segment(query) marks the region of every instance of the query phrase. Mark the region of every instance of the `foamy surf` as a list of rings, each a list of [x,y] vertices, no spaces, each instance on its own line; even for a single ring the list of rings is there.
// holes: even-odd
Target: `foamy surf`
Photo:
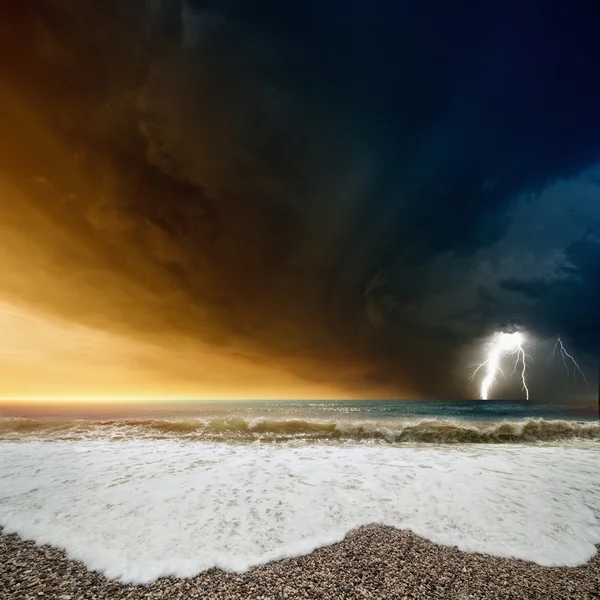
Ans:
[[[0,418],[0,441],[27,439],[66,440],[89,439],[180,439],[204,441],[287,441],[297,439],[319,441],[369,441],[374,440],[391,443],[421,442],[432,443],[515,443],[584,439],[600,441],[600,421],[549,420],[540,418],[530,418],[489,422],[435,418],[413,419],[352,419],[324,420],[305,418],[278,418],[231,416],[214,418],[96,420]]]
[[[18,442],[0,442],[0,524],[25,538],[60,547],[90,568],[125,582],[147,582],[166,575],[187,577],[212,567],[238,571],[282,557],[299,555],[342,539],[350,529],[373,522],[407,529],[438,543],[499,556],[519,558],[550,566],[582,564],[592,557],[600,540],[600,452],[597,442],[583,442],[558,446],[510,445],[395,446],[345,443],[324,445],[286,443],[233,445],[213,442],[196,443],[172,439],[166,440]]]

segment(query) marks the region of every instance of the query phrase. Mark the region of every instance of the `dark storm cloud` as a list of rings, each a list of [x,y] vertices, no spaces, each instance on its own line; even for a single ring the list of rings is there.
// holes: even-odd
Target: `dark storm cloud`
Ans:
[[[594,356],[600,355],[600,343],[598,337],[600,330],[600,318],[597,307],[600,306],[600,241],[598,237],[598,226],[595,230],[591,230],[581,239],[571,243],[565,250],[566,262],[554,280],[534,279],[525,281],[509,280],[502,283],[505,288],[521,294],[533,300],[532,309],[527,316],[529,321],[539,330],[554,333],[558,330],[563,332],[571,339],[576,340],[580,349]]]
[[[438,2],[306,2],[299,5],[277,2],[154,2],[32,3],[32,13],[15,8],[7,65],[16,89],[27,91],[34,111],[77,158],[78,169],[95,193],[80,194],[61,214],[79,213],[89,232],[73,222],[70,227],[105,253],[108,269],[157,296],[168,289],[173,295],[146,321],[222,344],[245,341],[265,354],[290,356],[288,366],[310,379],[327,379],[327,368],[299,367],[301,356],[357,356],[369,381],[390,383],[422,395],[468,395],[459,349],[502,325],[518,322],[544,336],[567,335],[578,350],[592,354],[598,350],[584,323],[594,323],[598,284],[593,265],[598,252],[579,220],[597,219],[594,182],[577,183],[581,173],[600,159],[600,85],[595,71],[599,55],[593,19],[584,7],[506,3],[488,9],[473,1],[451,6]],[[25,167],[33,151],[27,148],[23,160],[12,159],[9,176],[31,177]],[[571,223],[565,235],[534,233],[549,223]],[[563,210],[577,192],[577,185],[587,185],[584,197],[570,212]],[[18,36],[36,36],[29,47]],[[576,318],[570,310],[576,302],[581,307]],[[551,186],[568,180],[558,192]]]

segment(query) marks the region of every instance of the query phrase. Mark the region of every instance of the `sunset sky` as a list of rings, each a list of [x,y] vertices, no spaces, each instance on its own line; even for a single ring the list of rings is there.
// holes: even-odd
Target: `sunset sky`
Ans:
[[[522,327],[530,341],[532,398],[597,398],[600,333],[600,86],[596,25],[583,10],[575,17],[559,8],[519,9],[517,24],[504,2],[491,9],[469,0],[447,10],[442,2],[267,2],[146,0],[92,2],[15,1],[4,4],[0,30],[0,401],[114,400],[139,398],[474,398],[478,389],[468,378],[486,337],[505,328]],[[547,364],[547,355],[559,334],[587,374],[588,385]],[[503,393],[520,398],[519,385],[507,383]]]

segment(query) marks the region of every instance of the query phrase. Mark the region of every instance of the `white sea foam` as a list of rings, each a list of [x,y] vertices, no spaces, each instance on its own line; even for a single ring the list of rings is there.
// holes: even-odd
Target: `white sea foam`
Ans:
[[[474,551],[529,560],[545,565],[578,565],[592,557],[600,540],[600,448],[593,442],[559,446],[494,445],[460,446],[393,446],[362,444],[314,445],[196,443],[170,440],[97,441],[0,442],[0,524],[10,533],[66,549],[70,557],[81,560],[89,567],[124,581],[146,582],[163,575],[190,576],[213,566],[240,571],[269,560],[307,553],[319,546],[341,540],[350,529],[363,524],[377,522],[411,530],[435,542]]]

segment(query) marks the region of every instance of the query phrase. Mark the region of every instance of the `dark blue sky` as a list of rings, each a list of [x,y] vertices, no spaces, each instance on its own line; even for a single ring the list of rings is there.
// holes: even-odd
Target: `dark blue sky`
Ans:
[[[596,357],[600,354],[600,74],[600,44],[593,2],[460,2],[425,1],[321,2],[134,2],[126,9],[109,1],[101,10],[90,1],[70,10],[51,0],[34,3],[38,16],[62,51],[22,50],[8,67],[15,86],[26,89],[36,109],[69,144],[92,147],[89,171],[108,169],[121,184],[128,201],[115,200],[112,209],[121,217],[158,228],[178,250],[168,260],[142,235],[148,259],[165,270],[191,303],[213,307],[220,327],[262,345],[265,355],[347,351],[369,363],[367,379],[394,384],[407,381],[424,396],[468,396],[475,392],[465,375],[482,338],[503,327],[520,326],[533,341],[535,395],[595,394]],[[548,348],[559,334],[590,373],[591,388],[543,369]],[[11,43],[33,31],[27,17],[15,10]]]

